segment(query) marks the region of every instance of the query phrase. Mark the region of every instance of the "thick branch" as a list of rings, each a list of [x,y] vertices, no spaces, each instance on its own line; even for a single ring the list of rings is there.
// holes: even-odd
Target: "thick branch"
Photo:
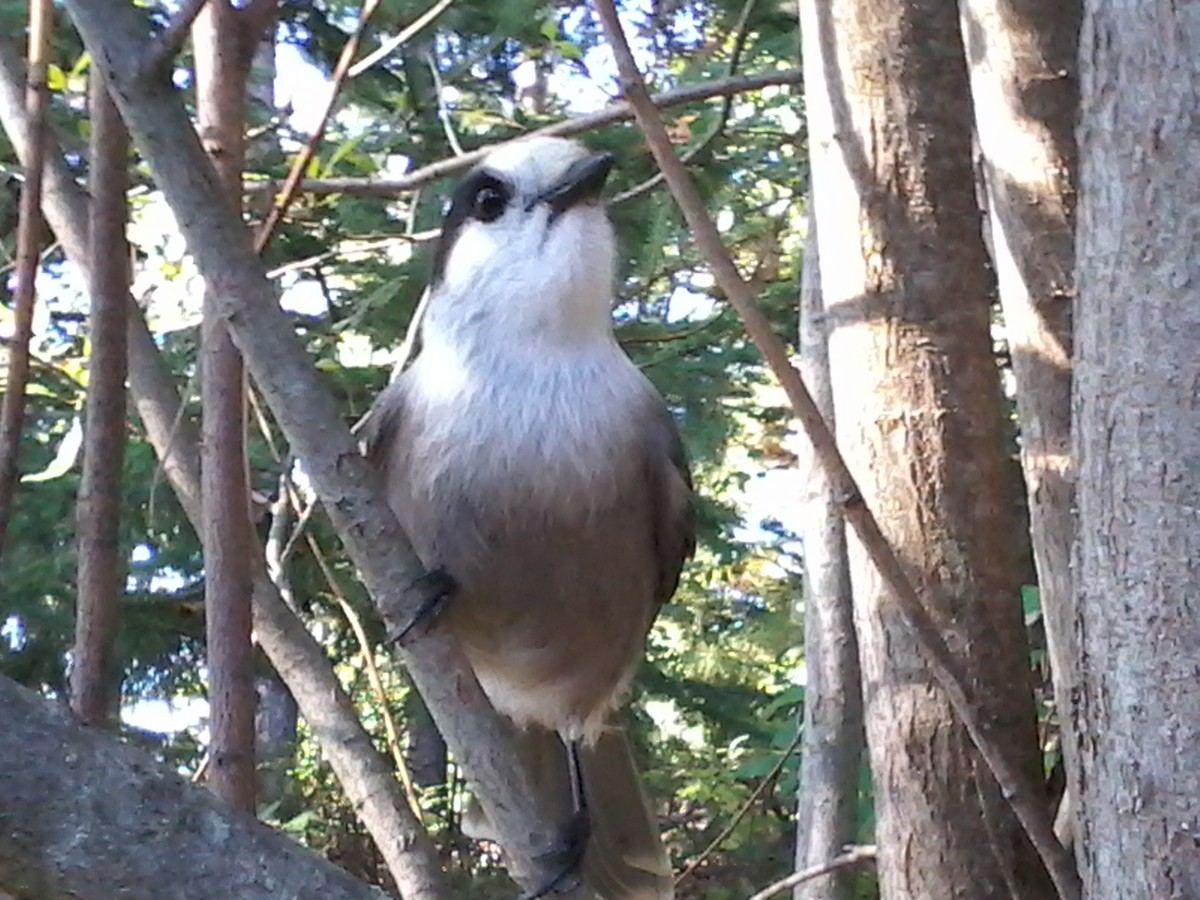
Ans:
[[[171,86],[139,79],[135,63],[147,28],[144,13],[119,0],[71,0],[68,7],[94,61],[112,84],[124,118],[176,216],[201,274],[220,294],[229,326],[262,392],[310,478],[390,629],[394,632],[413,620],[425,597],[415,585],[422,568],[383,497],[378,475],[369,467],[341,419],[336,404],[289,325],[239,218],[222,198],[218,181]],[[531,887],[558,874],[550,864],[556,842],[553,829],[535,805],[534,794],[512,748],[507,726],[489,704],[456,641],[443,630],[433,629],[402,650],[405,662],[448,742],[474,784],[487,816],[497,827],[518,880]]]
[[[397,179],[338,178],[302,181],[299,191],[315,194],[350,194],[358,196],[388,197],[413,191],[425,185],[464,172],[506,141],[430,164]],[[797,68],[714,80],[655,95],[649,99],[657,107],[666,108],[704,100],[760,90],[766,87],[799,84],[802,71]],[[634,118],[633,108],[626,102],[619,102],[601,111],[556,123],[520,137],[533,135],[568,137],[578,135]],[[249,182],[243,188],[251,193],[277,189],[276,182]]]
[[[1037,788],[1005,754],[994,724],[979,715],[973,687],[939,630],[922,603],[897,556],[882,533],[836,445],[835,440],[779,337],[775,334],[748,286],[742,279],[683,164],[675,154],[664,126],[651,100],[624,35],[613,0],[596,0],[596,6],[615,56],[624,92],[666,181],[716,279],[743,321],[746,331],[783,388],[839,501],[841,512],[854,531],[897,602],[898,611],[927,654],[930,667],[1053,878],[1062,898],[1079,896],[1079,880],[1069,854],[1055,836]]]
[[[196,788],[140,750],[78,723],[63,708],[0,676],[0,716],[5,722],[0,750],[0,886],[19,895],[51,900],[108,900],[116,895],[131,900],[156,900],[166,893],[178,900],[210,900],[215,897],[236,897],[245,900],[319,896],[327,900],[377,900],[384,895],[251,818],[231,811],[206,791]]]
[[[25,96],[25,110],[31,125],[30,166],[26,171],[20,197],[17,246],[14,332],[10,346],[5,389],[0,406],[0,552],[2,552],[16,492],[19,453],[26,408],[26,388],[30,367],[30,343],[32,339],[36,275],[40,265],[40,243],[43,227],[40,211],[42,160],[44,153],[48,97],[46,56],[52,22],[51,0],[30,0],[29,70]]]
[[[119,531],[122,475],[126,436],[126,317],[129,286],[129,250],[126,238],[127,203],[126,194],[129,142],[123,124],[102,80],[97,75],[90,86],[91,160],[90,233],[96,236],[90,248],[90,348],[82,472],[78,501],[78,593],[71,679],[71,706],[86,723],[115,722],[119,701],[114,655],[120,597],[124,594],[124,572]]]
[[[266,572],[261,550],[252,546],[255,635],[271,663],[287,685],[352,806],[378,846],[392,876],[406,897],[430,900],[443,896],[439,861],[431,841],[405,803],[389,765],[362,726],[351,701],[340,684],[323,651],[297,617],[286,606]],[[192,421],[181,414],[179,396],[139,308],[128,298],[129,391],[164,471],[197,534],[202,525],[199,434]],[[49,143],[43,200],[45,215],[69,257],[92,283],[87,253],[86,198],[67,172],[59,150]],[[26,157],[30,132],[21,107],[21,59],[16,49],[0,40],[0,119],[19,156]]]

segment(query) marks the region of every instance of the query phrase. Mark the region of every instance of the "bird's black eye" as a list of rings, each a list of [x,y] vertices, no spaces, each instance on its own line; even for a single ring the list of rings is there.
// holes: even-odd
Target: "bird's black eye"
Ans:
[[[501,184],[494,182],[485,182],[475,192],[471,201],[471,213],[472,217],[482,222],[490,222],[496,220],[504,213],[510,198],[507,189]]]

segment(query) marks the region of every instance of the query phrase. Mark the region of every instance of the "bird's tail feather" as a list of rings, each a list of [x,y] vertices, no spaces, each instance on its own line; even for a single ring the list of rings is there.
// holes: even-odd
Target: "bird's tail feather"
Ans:
[[[590,833],[582,871],[587,884],[603,900],[674,900],[673,878],[669,859],[662,841],[654,811],[642,785],[627,734],[622,728],[608,725],[593,744],[580,750],[580,760],[590,822]],[[542,806],[560,822],[568,821],[572,813],[572,795],[565,748],[557,733],[532,725],[518,734],[519,751],[534,781]],[[464,817],[464,830],[474,838],[495,838],[477,806]]]

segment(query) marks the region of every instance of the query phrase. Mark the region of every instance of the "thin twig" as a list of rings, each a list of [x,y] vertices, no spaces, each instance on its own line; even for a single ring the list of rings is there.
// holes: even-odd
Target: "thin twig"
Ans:
[[[298,190],[312,194],[340,194],[387,197],[403,194],[467,170],[498,148],[513,141],[505,141],[436,162],[394,179],[348,178],[315,179],[302,181]],[[761,90],[767,87],[793,85],[801,83],[802,71],[799,67],[709,81],[654,95],[650,100],[654,105],[664,108]],[[555,123],[513,139],[518,140],[533,136],[576,136],[634,118],[633,108],[623,100],[597,112]],[[272,181],[256,181],[245,184],[244,191],[252,194],[275,189]]]
[[[877,856],[877,848],[873,845],[863,845],[851,849],[829,861],[797,872],[770,885],[752,896],[749,900],[766,900],[801,884],[845,868],[876,860]]]
[[[455,1],[453,0],[439,0],[434,5],[394,37],[386,41],[378,48],[354,64],[349,71],[349,77],[356,77],[381,60],[405,44],[431,23]]]
[[[31,131],[24,184],[20,195],[17,246],[14,327],[9,353],[5,390],[0,408],[0,549],[2,553],[17,486],[20,448],[26,408],[26,388],[30,371],[30,346],[33,335],[33,317],[40,258],[40,243],[44,229],[40,207],[48,129],[46,114],[49,103],[47,79],[47,55],[53,20],[51,0],[29,0],[28,71],[25,95],[25,107]]]
[[[733,30],[733,42],[726,77],[736,76],[748,36],[748,21],[758,0],[746,0]],[[683,156],[683,163],[690,163],[709,148],[725,130],[733,107],[733,94],[726,94],[723,99],[722,108],[716,124],[705,137],[686,152]],[[663,181],[662,171],[657,171],[649,178],[631,188],[616,195],[609,202],[613,205],[626,202],[651,190]]]
[[[423,821],[423,813],[399,739],[399,732],[390,708],[388,698],[369,639],[358,614],[345,596],[324,553],[311,533],[305,533],[305,540],[333,595],[359,643],[360,652],[383,722],[386,742],[396,771],[402,784],[409,804],[418,821]]]
[[[152,39],[146,49],[141,68],[143,77],[167,69],[181,49],[190,32],[191,26],[208,0],[184,0],[183,4],[172,16],[163,30]]]
[[[332,250],[306,258],[289,262],[268,271],[267,277],[273,280],[292,272],[314,267],[328,261],[364,254],[370,254],[397,244],[418,244],[435,240],[442,234],[439,228],[413,234],[405,234],[393,235],[364,243],[354,247],[345,247]]]
[[[305,540],[333,596],[354,633],[383,721],[386,740],[394,767],[399,776],[409,804],[416,819],[422,822],[423,814],[399,740],[399,734],[370,642],[359,616],[346,597],[326,556],[311,533],[304,532]],[[301,511],[301,499],[289,473],[290,467],[282,457],[265,413],[252,390],[252,406],[256,414],[256,421],[273,460],[283,469],[279,479],[280,495],[273,507],[272,530],[277,522],[283,522],[286,509]],[[278,537],[273,535],[267,546],[268,569],[286,601],[290,599],[291,589],[286,576],[286,564],[293,546],[318,503],[309,504],[281,550]],[[288,602],[294,608],[294,602]]]
[[[749,797],[720,834],[709,843],[707,847],[691,861],[684,868],[673,881],[676,888],[704,863],[732,834],[754,805],[778,775],[799,744],[802,732],[798,728],[796,733],[772,768],[759,782]]]
[[[850,524],[896,601],[897,611],[924,651],[930,668],[1044,863],[1062,898],[1077,898],[1082,890],[1072,859],[1055,836],[1039,791],[1003,750],[994,724],[979,715],[973,687],[925,606],[866,503],[808,389],[790,360],[786,347],[773,330],[748,285],[742,279],[683,164],[675,154],[664,125],[650,98],[621,26],[613,0],[596,0],[595,5],[614,54],[625,96],[632,105],[639,125],[668,185],[716,279],[741,318],[749,336],[784,389],[812,445],[816,457],[834,489],[842,516]]]
[[[269,244],[275,230],[295,198],[299,184],[322,139],[343,85],[370,18],[382,0],[364,0],[355,28],[343,47],[334,68],[328,98],[318,123],[294,160],[279,195],[255,237],[255,250],[261,254]]]
[[[463,155],[464,151],[452,122],[449,108],[445,101],[444,85],[435,56],[431,52],[426,58],[433,82],[438,117],[442,125],[445,136],[452,152],[457,156]]]

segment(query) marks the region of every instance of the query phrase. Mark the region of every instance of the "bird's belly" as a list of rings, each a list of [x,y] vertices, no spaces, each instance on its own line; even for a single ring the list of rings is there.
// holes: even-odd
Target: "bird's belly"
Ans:
[[[486,692],[498,709],[519,722],[535,722],[566,734],[593,734],[620,698],[639,659],[657,605],[652,520],[636,422],[620,392],[643,389],[633,366],[589,372],[585,366],[547,380],[519,379],[512,372],[476,392],[412,404],[389,471],[389,498],[425,566],[444,568],[460,585],[443,618],[460,638]]]
[[[535,722],[575,737],[590,736],[600,728],[608,712],[619,703],[638,662],[656,608],[650,540],[635,502],[594,512],[584,521],[561,522],[545,530],[509,528],[494,534],[485,554],[465,570],[461,593],[452,600],[446,614],[493,705],[519,723]],[[556,523],[542,518],[538,525],[552,526]],[[447,570],[456,571],[452,560]]]

